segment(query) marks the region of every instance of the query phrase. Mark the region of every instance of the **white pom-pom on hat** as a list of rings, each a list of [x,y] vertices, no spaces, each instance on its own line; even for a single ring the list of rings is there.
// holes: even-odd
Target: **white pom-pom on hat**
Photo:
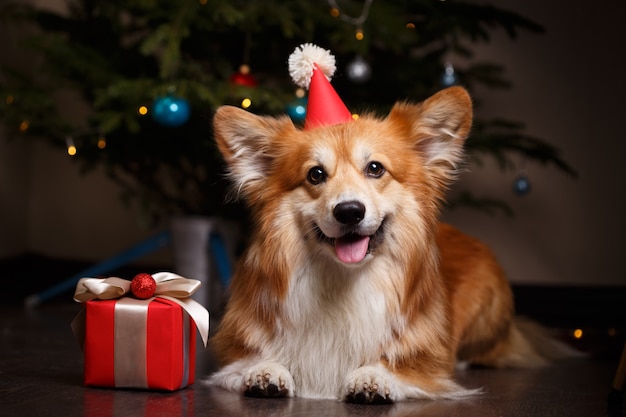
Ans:
[[[329,51],[310,43],[305,43],[295,49],[288,59],[289,68],[289,72],[292,79],[298,86],[308,89],[314,72],[316,68],[322,71],[329,82],[336,71],[335,58]]]
[[[352,120],[352,115],[329,82],[336,69],[334,56],[328,51],[310,43],[306,43],[298,47],[288,58],[289,72],[294,82],[301,87],[308,89],[307,109],[304,124],[304,131],[320,127],[346,123]]]

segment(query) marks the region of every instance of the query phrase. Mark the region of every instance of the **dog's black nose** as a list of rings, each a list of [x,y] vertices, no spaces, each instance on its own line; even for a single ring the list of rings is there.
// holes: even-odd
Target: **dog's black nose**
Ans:
[[[354,225],[360,222],[364,218],[365,214],[365,206],[361,202],[357,201],[350,201],[337,204],[333,210],[333,214],[336,219],[341,223],[347,225]]]

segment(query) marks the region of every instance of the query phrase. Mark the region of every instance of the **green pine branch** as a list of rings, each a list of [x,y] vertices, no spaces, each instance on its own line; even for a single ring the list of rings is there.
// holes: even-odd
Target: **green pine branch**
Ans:
[[[222,104],[239,105],[244,97],[252,98],[251,112],[280,115],[294,98],[295,87],[287,75],[286,57],[301,43],[312,42],[334,51],[339,69],[332,83],[350,108],[386,112],[397,100],[421,100],[439,90],[444,61],[451,54],[460,55],[471,64],[456,70],[460,83],[466,87],[511,88],[503,68],[495,62],[473,62],[473,45],[490,41],[494,31],[503,31],[514,40],[521,33],[543,33],[542,26],[514,12],[467,1],[400,0],[392,2],[374,1],[364,26],[365,40],[355,40],[355,27],[331,16],[328,4],[306,0],[211,0],[207,2],[163,0],[68,0],[68,13],[60,14],[9,1],[0,8],[1,24],[29,27],[18,47],[42,65],[31,68],[0,67],[0,94],[8,99],[0,101],[0,117],[16,137],[28,136],[64,149],[66,137],[71,137],[79,150],[75,160],[83,173],[101,165],[120,189],[123,200],[140,204],[151,219],[178,213],[235,213],[224,201],[227,185],[223,175],[223,164],[213,142],[210,122],[213,111]],[[504,169],[511,166],[513,155],[522,155],[530,161],[553,166],[574,177],[575,171],[549,142],[526,134],[522,123],[497,120],[477,121],[466,147],[476,161],[489,155]],[[193,110],[189,121],[178,129],[161,126],[150,117],[137,114],[141,105],[150,109],[154,100],[170,93],[186,99]],[[76,92],[88,109],[89,119],[75,125],[63,119],[54,96],[59,89]],[[364,56],[375,76],[359,86],[346,76],[345,68],[357,54]],[[231,83],[230,78],[241,64],[249,64],[258,84],[255,88]],[[496,200],[465,197],[458,201],[467,206],[498,207]],[[360,14],[362,2],[343,0],[338,3],[351,14]],[[102,149],[97,144],[104,137],[107,146]]]
[[[487,121],[476,119],[474,123],[473,130],[466,146],[475,161],[480,162],[481,155],[489,155],[496,160],[501,170],[505,170],[514,166],[510,155],[517,155],[540,164],[547,165],[551,164],[571,177],[577,178],[577,171],[561,157],[560,150],[541,139],[525,134],[523,124],[502,119],[495,119]]]

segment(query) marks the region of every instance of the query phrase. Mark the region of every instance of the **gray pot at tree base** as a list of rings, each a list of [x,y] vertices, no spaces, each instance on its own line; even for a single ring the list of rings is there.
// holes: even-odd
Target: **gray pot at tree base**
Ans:
[[[239,227],[237,223],[217,217],[187,216],[181,216],[172,219],[171,226],[174,273],[187,278],[200,280],[203,284],[192,297],[206,308],[215,317],[221,316],[226,296],[228,277],[220,276],[220,269],[224,272],[224,266],[232,271],[234,263],[239,234]],[[221,259],[216,259],[216,248],[211,247],[211,235],[217,235],[223,244]],[[222,269],[217,265],[221,262]]]

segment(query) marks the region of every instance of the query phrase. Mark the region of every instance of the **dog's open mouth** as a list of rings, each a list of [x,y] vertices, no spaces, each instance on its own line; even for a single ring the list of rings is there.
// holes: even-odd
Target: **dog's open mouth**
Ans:
[[[384,223],[383,223],[373,235],[362,235],[352,231],[336,238],[330,238],[323,233],[320,228],[316,226],[316,232],[319,240],[334,246],[336,255],[341,262],[349,264],[361,262],[369,253],[373,252],[382,239]]]

